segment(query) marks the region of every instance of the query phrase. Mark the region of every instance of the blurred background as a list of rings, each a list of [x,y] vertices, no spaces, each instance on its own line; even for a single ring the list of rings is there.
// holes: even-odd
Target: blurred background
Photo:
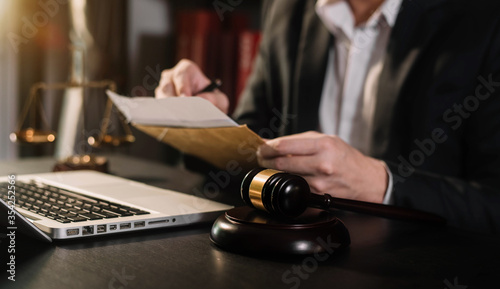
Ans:
[[[36,82],[59,83],[110,80],[117,84],[118,93],[129,96],[153,96],[163,69],[170,68],[181,58],[189,58],[198,63],[210,78],[220,78],[223,82],[222,90],[230,97],[233,109],[250,72],[260,38],[260,1],[250,0],[36,0],[0,0],[0,161],[29,157],[48,156],[62,157],[69,152],[74,154],[101,153],[111,151],[176,164],[180,153],[132,128],[136,142],[115,148],[92,148],[87,141],[88,137],[99,131],[107,100],[103,89],[83,88],[44,91],[39,93],[43,114],[36,114],[35,119],[36,126],[47,126],[59,134],[53,143],[34,145],[14,143],[8,137],[18,126],[21,112],[29,97],[31,88]],[[122,129],[115,115],[110,124],[111,133],[119,133]],[[46,119],[46,125],[42,121],[42,117]]]

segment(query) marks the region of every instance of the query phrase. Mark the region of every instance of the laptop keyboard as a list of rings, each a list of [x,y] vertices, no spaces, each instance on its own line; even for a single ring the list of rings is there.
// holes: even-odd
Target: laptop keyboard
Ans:
[[[149,214],[149,212],[100,199],[89,196],[85,196],[75,192],[49,185],[35,182],[25,183],[17,181],[16,184],[16,206],[37,214],[57,221],[62,223],[81,222],[92,220],[105,219]],[[8,183],[0,183],[0,196],[6,203],[8,200]]]

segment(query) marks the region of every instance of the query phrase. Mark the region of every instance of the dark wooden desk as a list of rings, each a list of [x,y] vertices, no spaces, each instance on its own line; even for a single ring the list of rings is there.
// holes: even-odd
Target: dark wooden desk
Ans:
[[[488,236],[476,235],[449,228],[431,228],[421,225],[345,212],[337,212],[351,233],[352,244],[348,250],[321,262],[311,257],[263,259],[226,252],[212,245],[209,239],[210,224],[166,230],[160,230],[75,241],[43,244],[18,236],[16,240],[16,282],[7,281],[6,264],[6,239],[1,243],[0,288],[165,288],[408,288],[498,288],[500,281],[497,276],[500,271],[500,239]],[[119,175],[162,187],[168,187],[188,193],[193,193],[193,188],[203,183],[203,176],[181,169],[125,157],[111,157],[111,171]],[[31,173],[51,170],[53,163],[52,158],[0,163],[0,174],[17,173]]]

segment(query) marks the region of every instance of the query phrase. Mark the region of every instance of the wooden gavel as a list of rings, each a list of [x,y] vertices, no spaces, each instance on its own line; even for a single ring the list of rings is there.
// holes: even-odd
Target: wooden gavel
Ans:
[[[328,194],[320,195],[314,194],[310,192],[310,187],[305,179],[297,175],[271,169],[257,168],[247,173],[242,182],[241,187],[241,197],[248,206],[265,211],[275,216],[289,218],[293,218],[300,215],[305,211],[307,207],[312,207],[326,210],[330,210],[334,208],[376,215],[389,218],[417,221],[439,224],[444,224],[446,220],[437,215],[421,211],[394,206],[332,197]]]

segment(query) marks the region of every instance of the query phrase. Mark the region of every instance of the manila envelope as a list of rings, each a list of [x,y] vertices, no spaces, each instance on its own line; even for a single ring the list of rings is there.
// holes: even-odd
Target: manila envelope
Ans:
[[[257,148],[265,142],[256,134],[245,125],[230,127],[198,128],[189,128],[167,127],[133,124],[133,126],[153,137],[183,152],[197,157],[221,169],[225,169],[229,166],[233,168],[237,166],[248,170],[258,166],[256,155]]]

